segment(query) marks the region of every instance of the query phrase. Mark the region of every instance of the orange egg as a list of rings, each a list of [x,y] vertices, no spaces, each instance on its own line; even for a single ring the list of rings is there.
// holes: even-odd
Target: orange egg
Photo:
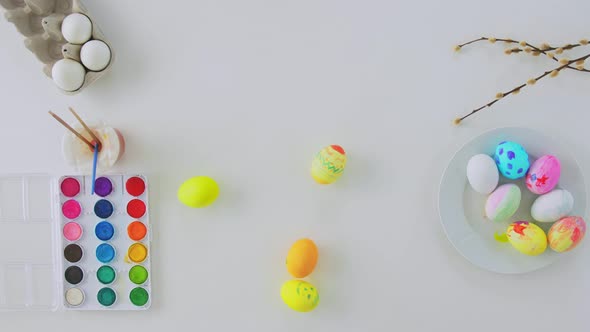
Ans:
[[[300,239],[293,244],[288,253],[286,261],[287,271],[296,278],[303,278],[309,275],[314,269],[317,263],[318,257],[318,251],[317,247],[313,241],[309,239]]]

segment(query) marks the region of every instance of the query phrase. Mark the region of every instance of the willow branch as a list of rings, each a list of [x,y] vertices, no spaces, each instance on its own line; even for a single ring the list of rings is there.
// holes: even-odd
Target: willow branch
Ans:
[[[469,117],[486,108],[490,107],[505,97],[520,92],[520,90],[528,85],[531,86],[535,84],[538,81],[548,76],[555,77],[559,74],[560,71],[566,68],[569,68],[571,64],[578,63],[583,63],[586,59],[590,58],[590,53],[581,57],[571,60],[566,61],[564,64],[550,71],[547,71],[536,77],[527,81],[527,83],[522,84],[506,92],[497,94],[495,99],[484,105],[471,111],[471,112],[467,114],[462,117],[455,119],[454,124],[460,124],[464,120]]]
[[[518,47],[506,50],[506,54],[519,53],[523,52],[528,53],[530,52],[534,55],[544,54],[554,61],[558,62],[560,61],[551,51],[556,50],[556,53],[560,54],[566,50],[570,50],[576,47],[588,45],[588,41],[584,39],[577,44],[567,44],[561,47],[552,47],[547,44],[544,44],[540,47],[535,46],[527,42],[520,42],[512,39],[496,38],[481,37],[458,45],[454,49],[459,50],[465,46],[482,41],[489,41],[493,43],[498,42],[502,42],[510,44],[517,44],[523,47],[528,47],[530,50],[522,49]],[[566,68],[582,72],[590,72],[588,69],[571,66],[567,66]]]

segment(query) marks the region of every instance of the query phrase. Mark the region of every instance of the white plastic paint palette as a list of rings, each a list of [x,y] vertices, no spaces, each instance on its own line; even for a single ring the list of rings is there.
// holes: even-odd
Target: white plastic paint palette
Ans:
[[[140,175],[110,175],[97,178],[95,184],[95,195],[91,194],[92,181],[90,176],[66,176],[56,179],[46,176],[22,176],[0,177],[0,270],[0,310],[54,310],[62,308],[68,310],[145,310],[151,306],[151,286],[150,249],[151,227],[149,221],[147,179]]]

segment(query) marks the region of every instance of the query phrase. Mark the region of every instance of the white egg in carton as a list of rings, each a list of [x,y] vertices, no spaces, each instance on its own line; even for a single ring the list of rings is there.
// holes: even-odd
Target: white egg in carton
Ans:
[[[61,91],[67,94],[76,94],[98,79],[111,67],[113,60],[112,48],[81,2],[77,0],[0,0],[0,6],[6,10],[5,17],[8,21],[13,23],[18,31],[25,37],[25,45],[44,65],[44,71],[47,76],[52,78]]]

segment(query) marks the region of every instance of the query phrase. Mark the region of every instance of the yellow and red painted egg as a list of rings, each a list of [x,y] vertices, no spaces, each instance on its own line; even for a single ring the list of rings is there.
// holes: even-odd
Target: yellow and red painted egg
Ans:
[[[584,239],[586,228],[586,223],[581,217],[571,216],[561,219],[553,224],[548,233],[549,246],[556,252],[565,252],[573,249]]]
[[[320,184],[330,184],[339,179],[343,172],[346,164],[347,158],[344,149],[338,145],[330,145],[330,146],[323,148],[315,157],[312,163],[311,170],[311,174],[315,181]]]
[[[542,254],[547,249],[547,237],[544,231],[538,226],[532,223],[525,221],[518,221],[511,224],[507,229],[506,234],[511,245],[517,250],[525,255],[534,256]]]

